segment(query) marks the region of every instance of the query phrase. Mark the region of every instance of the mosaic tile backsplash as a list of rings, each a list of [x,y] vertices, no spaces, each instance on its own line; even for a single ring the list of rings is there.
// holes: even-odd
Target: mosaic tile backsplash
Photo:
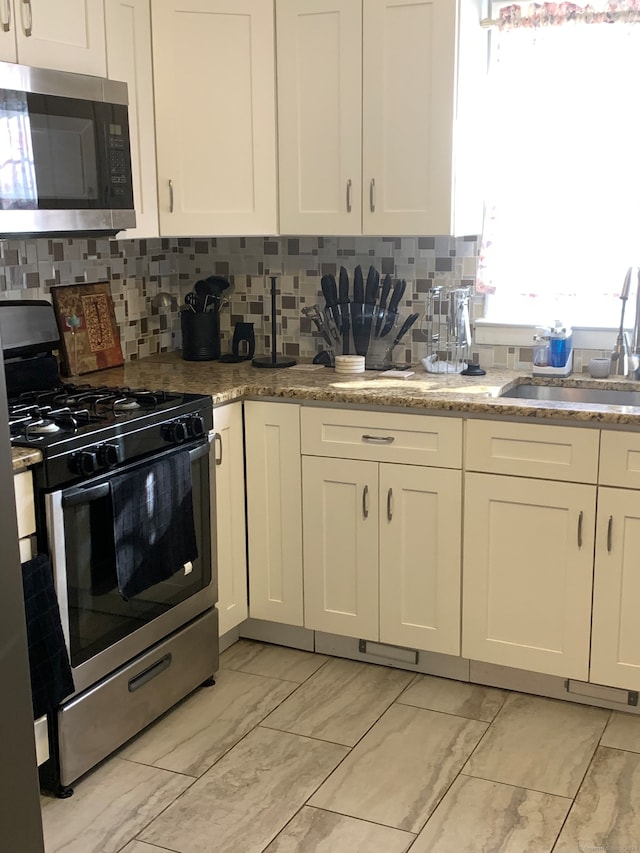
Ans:
[[[337,273],[344,264],[352,283],[354,268],[360,263],[365,276],[370,265],[395,279],[405,277],[408,286],[399,310],[406,313],[419,312],[420,318],[407,337],[405,351],[395,350],[394,359],[417,363],[426,353],[423,325],[427,293],[434,285],[474,285],[477,264],[478,238],[420,237],[302,237],[190,238],[158,238],[143,240],[71,239],[0,240],[0,299],[49,299],[51,286],[103,281],[110,282],[123,353],[127,360],[181,348],[180,309],[196,280],[215,274],[227,277],[231,284],[228,303],[221,311],[221,352],[229,352],[235,322],[254,322],[257,355],[271,352],[270,276],[277,276],[278,308],[278,352],[300,358],[311,358],[324,347],[321,337],[301,312],[302,307],[324,303],[320,285],[322,274]],[[474,360],[488,366],[530,369],[531,349],[527,347],[474,347]],[[159,292],[168,292],[174,298],[171,308],[154,308],[151,301]],[[574,369],[580,370],[594,351],[576,351]],[[482,297],[473,297],[472,317],[482,316]]]

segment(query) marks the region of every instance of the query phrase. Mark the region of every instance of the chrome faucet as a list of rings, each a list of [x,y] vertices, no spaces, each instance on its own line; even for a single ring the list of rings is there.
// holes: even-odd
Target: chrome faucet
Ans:
[[[631,352],[629,356],[629,364],[627,374],[627,378],[636,380],[640,379],[640,268],[637,269],[637,283],[636,296],[635,315],[631,347]]]
[[[624,326],[625,308],[629,296],[630,284],[634,268],[630,267],[627,271],[620,297],[622,304],[619,329],[615,345],[611,355],[611,371],[614,375],[632,377],[634,378],[638,365],[632,365],[632,353],[640,352],[637,348],[640,334],[639,325],[640,300],[636,295],[636,317],[633,335],[633,349],[631,353]]]

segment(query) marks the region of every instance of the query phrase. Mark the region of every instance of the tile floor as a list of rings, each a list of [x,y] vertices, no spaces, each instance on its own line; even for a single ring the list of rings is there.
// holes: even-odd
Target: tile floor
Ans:
[[[640,852],[640,718],[619,713],[242,640],[223,654],[215,688],[201,688],[78,783],[71,800],[42,799],[46,853],[396,853],[575,853],[579,851]]]

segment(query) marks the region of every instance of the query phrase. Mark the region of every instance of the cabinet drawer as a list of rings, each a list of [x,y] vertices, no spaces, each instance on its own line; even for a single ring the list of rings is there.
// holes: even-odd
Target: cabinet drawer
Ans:
[[[405,414],[316,408],[303,408],[301,413],[302,451],[304,455],[322,456],[451,468],[460,468],[462,451],[462,419]]]
[[[36,526],[35,521],[34,501],[32,479],[31,471],[27,471],[14,475],[14,485],[19,539],[35,533]]]
[[[600,466],[599,471],[599,484],[604,485],[640,489],[640,433],[611,431],[603,430],[601,434]]]
[[[476,420],[467,422],[466,445],[466,470],[586,483],[597,483],[599,439],[599,431],[586,429],[538,424],[518,424],[495,421]]]

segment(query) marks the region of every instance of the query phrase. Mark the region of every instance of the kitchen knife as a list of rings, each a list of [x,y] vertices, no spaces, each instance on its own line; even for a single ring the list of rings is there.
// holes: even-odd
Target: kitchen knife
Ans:
[[[395,321],[398,307],[406,289],[406,280],[400,279],[395,283],[384,325],[380,334],[380,337],[385,337],[391,330]]]
[[[388,351],[389,355],[389,359],[393,350],[417,320],[420,316],[419,313],[414,313],[408,316],[400,328],[395,338]]]
[[[337,304],[337,290],[334,278],[332,282],[330,275],[323,275],[321,279],[321,287],[325,300],[327,308],[331,308]]]
[[[351,306],[352,330],[355,351],[359,355],[365,356],[368,348],[368,336],[364,329],[364,280],[361,266],[359,265],[355,268],[354,275],[354,301]]]
[[[370,265],[365,286],[362,328],[361,333],[362,345],[366,341],[368,347],[371,335],[371,331],[377,298],[379,289],[380,275],[374,267]]]
[[[390,275],[386,274],[383,282],[377,316],[374,333],[375,337],[379,336],[384,313],[392,283]]]
[[[340,266],[338,289],[339,303],[342,315],[341,330],[343,342],[342,354],[349,354],[349,333],[350,329],[349,306],[349,279],[348,274],[344,266]]]

